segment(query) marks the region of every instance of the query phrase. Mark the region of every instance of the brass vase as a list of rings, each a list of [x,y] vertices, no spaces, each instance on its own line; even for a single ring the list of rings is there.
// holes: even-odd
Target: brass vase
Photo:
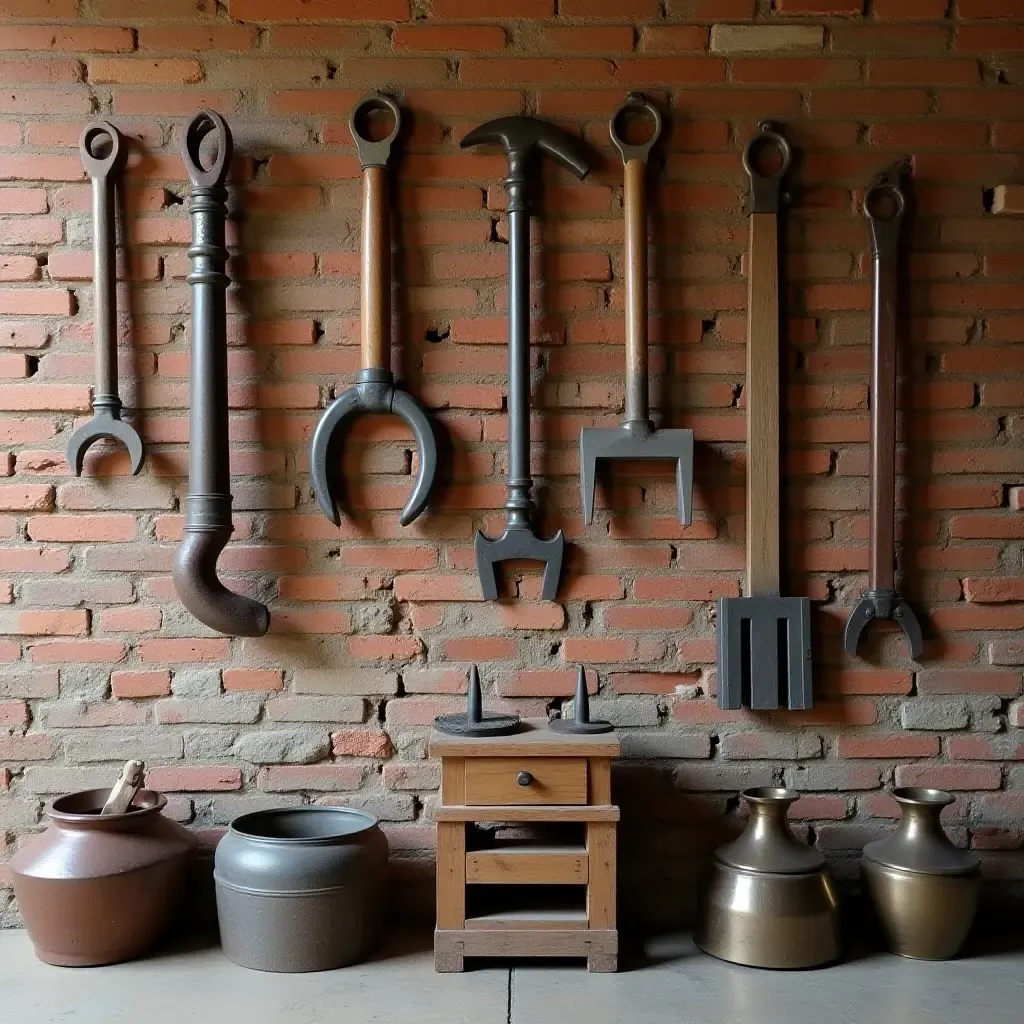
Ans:
[[[939,823],[942,810],[955,801],[953,796],[942,790],[912,787],[894,789],[891,794],[901,807],[901,820],[887,838],[865,845],[861,865],[862,875],[892,952],[909,958],[939,960],[955,957],[969,932],[977,908],[980,883],[980,862],[976,856],[953,845]]]
[[[756,788],[740,793],[750,809],[749,823],[740,838],[717,849],[695,937],[696,945],[715,957],[744,965],[769,968],[809,968],[835,960],[839,955],[838,897],[822,853],[798,841],[790,829],[787,816],[789,806],[800,797],[796,791],[780,788]]]

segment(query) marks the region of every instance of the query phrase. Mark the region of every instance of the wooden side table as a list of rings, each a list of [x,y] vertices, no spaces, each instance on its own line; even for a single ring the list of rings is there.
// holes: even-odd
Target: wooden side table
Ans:
[[[544,720],[523,720],[521,732],[507,736],[487,738],[456,736],[431,730],[428,752],[442,760],[442,786],[434,816],[437,823],[437,922],[434,941],[436,971],[463,971],[465,956],[527,956],[586,957],[590,972],[617,971],[618,935],[616,924],[616,827],[620,809],[611,803],[610,763],[621,751],[615,733],[588,735],[555,733]],[[470,841],[478,823],[575,823],[584,837],[583,842],[556,844],[517,840],[501,841],[476,850]],[[533,886],[532,892],[552,892],[550,886],[580,887],[579,907],[526,906],[516,886]],[[485,913],[467,912],[467,889],[476,885],[501,886],[502,908]]]

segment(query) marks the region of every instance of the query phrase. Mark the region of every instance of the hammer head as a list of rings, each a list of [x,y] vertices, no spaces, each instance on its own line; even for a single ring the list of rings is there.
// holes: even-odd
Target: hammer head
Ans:
[[[690,525],[692,513],[693,447],[693,431],[688,429],[653,429],[648,425],[632,421],[615,428],[583,428],[579,439],[582,504],[585,524],[591,524],[593,517],[597,464],[599,459],[670,459],[676,462],[676,491],[680,522],[684,525]]]
[[[584,178],[590,170],[590,159],[583,143],[557,126],[535,118],[523,116],[508,116],[489,121],[472,130],[460,143],[462,149],[484,144],[496,144],[502,146],[509,157],[526,155],[531,149],[535,148],[568,169],[580,179]]]

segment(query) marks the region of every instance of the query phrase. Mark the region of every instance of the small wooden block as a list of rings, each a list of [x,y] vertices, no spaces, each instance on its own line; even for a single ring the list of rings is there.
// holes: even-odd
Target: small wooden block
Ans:
[[[587,964],[588,973],[616,973],[618,969],[618,959],[617,955],[609,954],[596,954],[588,957]]]
[[[1024,185],[999,185],[994,190],[992,212],[996,214],[1024,214]]]
[[[513,847],[474,851],[467,854],[466,867],[466,882],[471,883],[498,884],[586,884],[588,877],[588,855],[583,847],[532,846]]]

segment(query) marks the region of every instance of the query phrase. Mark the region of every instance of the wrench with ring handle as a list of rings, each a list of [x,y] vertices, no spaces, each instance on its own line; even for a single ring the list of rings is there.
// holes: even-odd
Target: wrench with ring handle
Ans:
[[[72,434],[67,448],[67,460],[76,476],[81,476],[86,450],[102,438],[120,441],[128,451],[133,474],[139,474],[143,460],[143,444],[136,430],[121,419],[122,404],[118,391],[116,316],[114,177],[124,166],[125,149],[122,136],[114,125],[105,121],[95,121],[86,126],[79,141],[82,162],[91,179],[94,234],[94,320],[95,386],[92,402],[93,417]],[[110,147],[104,155],[98,155],[104,143]]]
[[[390,341],[391,239],[386,165],[395,139],[399,132],[401,119],[398,105],[390,98],[376,93],[362,99],[353,110],[348,122],[361,164],[363,185],[361,283],[361,367],[354,385],[336,398],[319,421],[312,440],[310,457],[312,484],[320,508],[336,525],[340,525],[340,506],[336,496],[341,487],[333,468],[338,455],[337,446],[347,424],[361,413],[393,414],[404,420],[413,433],[418,450],[418,470],[413,490],[399,517],[402,525],[408,525],[426,509],[438,467],[437,445],[434,430],[422,406],[409,393],[396,386],[390,364]],[[394,125],[385,139],[373,142],[360,131],[360,123],[365,116],[381,110],[390,114]]]
[[[847,622],[844,637],[844,649],[855,655],[862,632],[873,619],[895,620],[906,635],[911,657],[917,660],[923,649],[922,629],[913,609],[895,590],[895,427],[897,343],[896,332],[897,264],[900,230],[906,202],[901,186],[903,163],[897,164],[878,175],[865,194],[864,211],[869,223],[872,248],[872,286],[871,457],[870,559],[869,584]]]

